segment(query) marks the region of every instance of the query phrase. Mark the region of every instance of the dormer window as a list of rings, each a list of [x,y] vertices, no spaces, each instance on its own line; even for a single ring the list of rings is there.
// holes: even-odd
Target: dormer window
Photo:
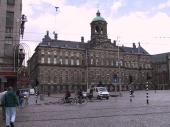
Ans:
[[[41,50],[41,54],[44,54],[44,50]]]
[[[54,53],[54,55],[58,54],[55,52],[57,51],[52,52]]]

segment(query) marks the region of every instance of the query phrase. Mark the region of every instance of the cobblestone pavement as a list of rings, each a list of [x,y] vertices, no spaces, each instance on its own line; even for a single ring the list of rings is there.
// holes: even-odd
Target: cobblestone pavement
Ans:
[[[38,101],[38,104],[35,104],[35,98],[33,95],[30,99],[29,105],[22,108],[18,108],[17,112],[16,127],[170,127],[170,91],[156,91],[156,93],[153,91],[149,91],[149,104],[146,104],[146,95],[145,91],[135,91],[135,97],[132,98],[132,102],[130,102],[129,93],[127,92],[123,92],[122,97],[112,97],[108,100],[93,100],[84,105],[76,105],[64,104],[62,105],[57,103],[57,100],[63,95],[57,96],[59,95],[53,95],[50,97],[45,96],[45,101]]]

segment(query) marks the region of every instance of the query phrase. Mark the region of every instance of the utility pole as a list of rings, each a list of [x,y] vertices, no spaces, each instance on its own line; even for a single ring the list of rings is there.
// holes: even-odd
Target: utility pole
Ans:
[[[86,63],[85,62],[86,66],[86,84],[87,90],[89,88],[88,83],[88,58],[87,54],[88,56],[87,52],[87,48],[85,51]]]
[[[121,65],[120,60],[120,54],[119,43],[117,44],[118,46],[118,79],[119,89],[119,93],[121,97],[121,77],[120,74],[121,76],[120,69],[120,63]],[[117,35],[117,42],[119,42],[119,37]]]

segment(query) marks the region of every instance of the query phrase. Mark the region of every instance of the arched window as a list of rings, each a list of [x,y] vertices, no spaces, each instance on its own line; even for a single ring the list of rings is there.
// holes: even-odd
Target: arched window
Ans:
[[[96,26],[95,29],[95,33],[100,33],[100,29],[99,26]]]

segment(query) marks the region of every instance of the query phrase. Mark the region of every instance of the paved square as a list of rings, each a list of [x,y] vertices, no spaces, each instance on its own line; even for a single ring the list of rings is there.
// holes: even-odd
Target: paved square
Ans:
[[[129,93],[124,91],[122,97],[112,97],[108,100],[94,100],[84,105],[74,105],[66,104],[60,105],[56,103],[58,94],[51,97],[46,96],[44,101],[39,102],[39,105],[34,104],[35,101],[33,95],[30,99],[30,105],[18,109],[17,114],[16,127],[170,127],[170,91],[166,90],[162,91],[149,91],[149,105],[146,104],[146,91],[135,91],[135,97],[132,98],[132,102],[130,102]]]

